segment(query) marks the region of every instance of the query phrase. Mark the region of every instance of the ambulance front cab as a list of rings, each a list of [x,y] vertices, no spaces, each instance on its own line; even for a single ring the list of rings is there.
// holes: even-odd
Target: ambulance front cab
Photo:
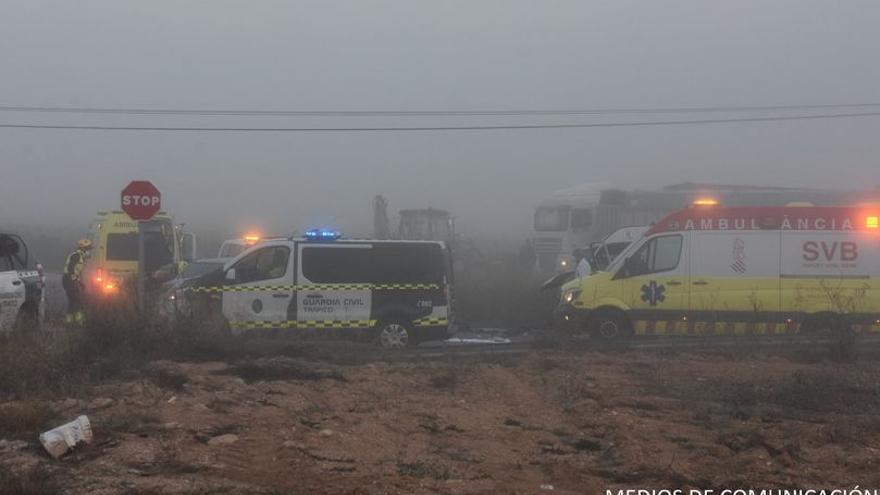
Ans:
[[[627,248],[605,271],[565,284],[557,314],[573,328],[589,330],[594,337],[608,340],[634,335],[709,335],[776,334],[831,331],[880,331],[880,230],[878,226],[879,207],[864,206],[832,207],[795,206],[777,207],[725,207],[705,203],[674,212],[651,227],[644,237]]]

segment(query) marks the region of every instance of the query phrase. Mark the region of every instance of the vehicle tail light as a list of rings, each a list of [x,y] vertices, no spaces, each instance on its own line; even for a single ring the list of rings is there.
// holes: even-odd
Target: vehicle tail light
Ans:
[[[95,275],[94,279],[95,283],[100,284],[104,281],[104,273],[103,268],[99,267],[95,270]]]

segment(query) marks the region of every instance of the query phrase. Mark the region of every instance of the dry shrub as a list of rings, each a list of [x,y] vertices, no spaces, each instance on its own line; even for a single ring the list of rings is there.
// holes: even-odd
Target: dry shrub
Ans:
[[[461,382],[460,372],[457,366],[453,365],[448,365],[439,373],[431,376],[430,381],[431,386],[439,390],[454,392]]]
[[[34,432],[43,431],[52,427],[57,417],[56,413],[45,403],[37,401],[19,401],[0,404],[0,437],[33,438]]]
[[[15,471],[6,466],[0,466],[0,493],[7,495],[51,495],[61,493],[60,488],[44,467],[40,466],[25,470]]]
[[[319,368],[312,364],[285,357],[275,357],[273,358],[262,358],[251,361],[240,362],[223,371],[222,374],[232,374],[238,376],[247,382],[282,380],[318,380],[329,379],[339,381],[345,381],[343,374],[338,369]]]
[[[78,338],[74,335],[29,333],[31,334],[13,334],[0,336],[0,396],[19,398],[47,394],[53,391],[76,387],[82,381],[82,377],[88,366],[88,361],[78,354],[75,342]]]
[[[403,476],[410,476],[420,478],[431,478],[437,480],[446,480],[450,479],[451,475],[449,468],[435,463],[430,463],[422,461],[417,461],[409,463],[398,461],[397,466],[399,474]]]
[[[150,361],[159,359],[230,358],[242,356],[240,345],[217,325],[206,322],[198,324],[171,324],[140,314],[130,306],[124,304],[113,308],[93,308],[87,315],[86,324],[82,327],[48,327],[41,332],[17,333],[0,336],[0,396],[30,397],[55,393],[70,393],[85,384],[114,377],[137,370]],[[180,377],[157,377],[163,384],[173,388],[181,387]]]
[[[806,413],[856,412],[880,407],[880,371],[867,368],[821,368],[813,370],[800,370],[780,378],[771,377],[749,380],[734,377],[718,378],[702,381],[695,381],[691,379],[663,380],[657,379],[650,388],[656,393],[663,393],[684,400],[714,402],[720,404],[729,415],[746,419],[755,411],[766,410],[781,410],[787,415]]]

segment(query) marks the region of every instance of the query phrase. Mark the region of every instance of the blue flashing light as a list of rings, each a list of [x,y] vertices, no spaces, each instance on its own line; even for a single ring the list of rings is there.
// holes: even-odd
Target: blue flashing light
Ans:
[[[316,228],[305,231],[305,239],[313,241],[333,241],[339,239],[341,236],[340,232],[332,230],[324,229],[318,229]]]

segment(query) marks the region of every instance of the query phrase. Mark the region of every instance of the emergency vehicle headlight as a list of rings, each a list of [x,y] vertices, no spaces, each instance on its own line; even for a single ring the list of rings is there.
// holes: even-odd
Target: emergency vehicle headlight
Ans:
[[[325,229],[310,229],[305,232],[306,239],[311,240],[321,240],[325,241],[332,240],[336,240],[340,238],[341,234],[337,231]]]
[[[880,228],[880,219],[878,219],[878,216],[868,216],[866,219],[866,228],[871,229],[876,229]]]
[[[561,259],[560,264],[562,267],[566,267],[568,265],[568,261],[566,260],[562,260]]]
[[[563,299],[565,303],[570,304],[575,300],[578,298],[582,291],[578,290],[570,290],[572,291],[568,291],[564,294]]]

